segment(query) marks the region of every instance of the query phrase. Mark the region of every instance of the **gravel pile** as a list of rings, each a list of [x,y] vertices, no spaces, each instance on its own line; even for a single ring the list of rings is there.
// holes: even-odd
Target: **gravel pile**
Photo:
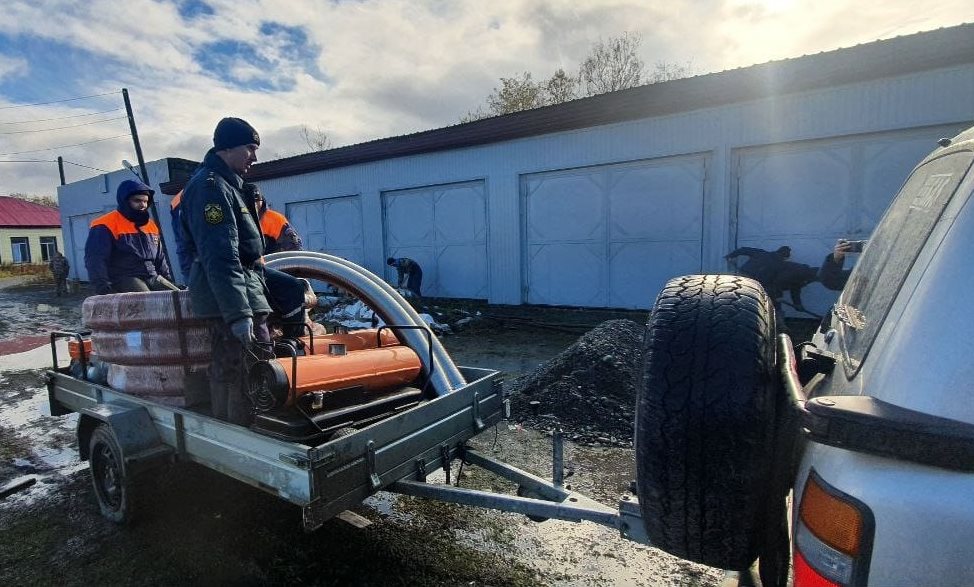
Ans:
[[[621,319],[604,322],[581,337],[563,352],[528,375],[514,380],[511,385],[514,418],[549,432],[561,427],[567,439],[583,444],[627,447],[632,445],[636,400],[635,379],[641,360],[641,349],[644,326],[630,320]]]

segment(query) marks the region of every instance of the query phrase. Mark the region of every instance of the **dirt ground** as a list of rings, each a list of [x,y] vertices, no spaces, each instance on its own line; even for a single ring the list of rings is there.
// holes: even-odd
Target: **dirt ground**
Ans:
[[[178,464],[153,480],[140,496],[140,518],[133,526],[118,527],[99,516],[87,467],[78,460],[72,417],[51,418],[47,411],[42,368],[20,369],[15,365],[0,372],[0,487],[16,479],[36,479],[35,485],[0,501],[0,584],[129,584],[152,585],[191,584],[427,585],[710,586],[721,584],[723,572],[682,561],[659,551],[623,540],[615,531],[592,524],[549,521],[538,524],[520,516],[379,493],[355,510],[373,524],[361,529],[335,519],[310,535],[301,530],[299,508],[194,464]],[[578,329],[570,325],[598,324],[604,315],[574,312],[546,316],[539,325],[526,325],[522,318],[499,317],[442,339],[457,364],[498,369],[510,377],[528,373],[576,341]],[[55,299],[49,288],[37,285],[0,291],[0,344],[15,352],[49,330],[79,328],[81,295]],[[565,460],[572,489],[612,506],[627,489],[635,471],[632,448],[578,446],[568,441]],[[475,448],[541,476],[550,478],[550,438],[521,424],[516,417],[473,439]],[[483,472],[465,467],[461,486],[513,492]]]

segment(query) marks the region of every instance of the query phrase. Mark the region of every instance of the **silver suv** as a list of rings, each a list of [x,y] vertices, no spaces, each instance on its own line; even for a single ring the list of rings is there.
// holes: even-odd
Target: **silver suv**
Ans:
[[[763,587],[788,584],[790,566],[795,587],[829,586],[974,585],[974,400],[974,272],[970,264],[974,249],[974,128],[937,147],[911,174],[872,235],[837,302],[811,341],[794,346],[786,335],[775,336],[773,307],[758,283],[736,276],[688,276],[671,280],[658,297],[647,327],[637,420],[638,491],[644,520],[653,544],[688,559],[727,569],[747,570],[757,558]]]

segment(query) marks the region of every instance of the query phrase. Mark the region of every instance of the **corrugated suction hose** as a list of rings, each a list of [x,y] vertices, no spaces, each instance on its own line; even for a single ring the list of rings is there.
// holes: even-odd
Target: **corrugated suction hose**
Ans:
[[[403,343],[417,353],[422,363],[423,373],[430,377],[431,386],[438,396],[445,395],[465,385],[465,380],[442,345],[419,315],[398,292],[383,280],[362,267],[339,257],[311,251],[278,252],[264,257],[267,266],[300,277],[324,281],[348,291],[365,302],[389,325],[407,325],[420,327],[420,329],[400,329],[396,333]],[[431,344],[431,357],[426,353],[430,343],[422,329],[429,332]]]

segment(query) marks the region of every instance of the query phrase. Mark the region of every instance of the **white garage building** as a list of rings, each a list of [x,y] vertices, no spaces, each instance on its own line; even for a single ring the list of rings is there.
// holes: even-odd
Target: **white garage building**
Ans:
[[[424,295],[483,299],[496,304],[535,304],[646,309],[667,278],[688,273],[729,271],[724,255],[738,246],[793,247],[793,260],[818,266],[838,237],[865,238],[914,164],[936,145],[936,140],[974,124],[974,25],[963,25],[825,53],[636,88],[530,111],[259,164],[251,170],[249,179],[259,183],[272,206],[286,214],[309,248],[343,256],[391,278],[384,258],[408,255],[424,267]],[[806,290],[806,306],[822,312],[835,296],[815,284]],[[175,193],[182,181],[162,181],[166,193]]]

